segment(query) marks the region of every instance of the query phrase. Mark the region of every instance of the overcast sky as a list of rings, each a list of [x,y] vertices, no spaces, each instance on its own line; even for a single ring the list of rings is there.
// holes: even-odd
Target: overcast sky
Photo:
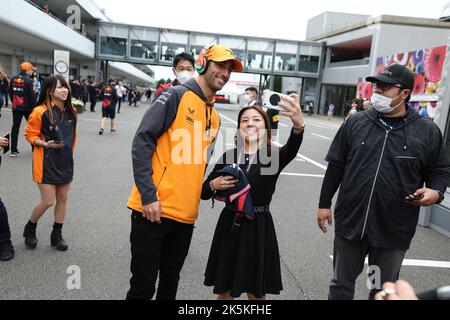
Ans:
[[[130,24],[186,30],[283,39],[305,40],[307,20],[326,11],[362,14],[374,16],[385,15],[393,15],[430,18],[438,18],[442,10],[449,0],[314,0],[307,1],[295,0],[242,0],[212,1],[162,0],[95,0],[100,7],[105,9],[108,16],[115,21]]]
[[[95,0],[101,8],[105,9],[107,15],[115,21],[124,23],[176,29],[275,38],[284,39],[305,40],[306,26],[309,19],[326,11],[341,12],[378,16],[383,14],[415,17],[438,18],[445,5],[449,0],[314,0],[307,1],[295,0],[235,0],[219,1],[157,0]]]

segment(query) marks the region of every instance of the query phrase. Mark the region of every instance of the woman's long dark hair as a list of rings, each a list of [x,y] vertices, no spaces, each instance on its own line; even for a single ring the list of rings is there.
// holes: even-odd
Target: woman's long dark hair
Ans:
[[[46,105],[49,111],[51,110],[51,103],[52,99],[49,93],[54,93],[57,86],[58,81],[60,82],[61,86],[68,89],[68,95],[66,100],[64,103],[65,111],[69,114],[73,121],[75,126],[77,117],[71,101],[72,99],[71,90],[69,85],[63,76],[59,75],[51,75],[44,80],[43,88],[42,89],[36,106]],[[53,118],[53,113],[49,112],[50,117]]]
[[[262,117],[265,124],[266,134],[267,142],[266,140],[266,144],[269,148],[270,147],[272,143],[271,131],[271,127],[269,119],[267,115],[262,108],[262,107],[256,105],[254,106],[245,107],[239,112],[238,117],[237,130],[235,138],[235,142],[238,146],[241,143],[243,143],[243,139],[240,132],[240,125],[241,119],[244,113],[249,110],[254,110],[258,112]]]

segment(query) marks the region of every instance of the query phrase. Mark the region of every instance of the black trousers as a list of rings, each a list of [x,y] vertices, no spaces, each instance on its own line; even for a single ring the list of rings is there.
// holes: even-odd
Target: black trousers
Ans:
[[[90,111],[94,112],[95,110],[95,108],[97,101],[96,97],[91,95],[90,98],[91,105],[90,107]]]
[[[18,147],[17,149],[18,143],[18,137],[22,119],[23,116],[28,122],[28,119],[32,111],[18,111],[14,110],[13,113],[13,125],[11,131],[11,152],[18,152]]]
[[[131,269],[132,277],[130,281],[131,287],[127,295],[127,300],[151,300],[155,292],[155,284],[159,273],[159,283],[156,296],[156,300],[175,300],[181,271],[190,246],[194,225],[180,223],[173,220],[162,218],[161,224],[152,223],[144,218],[140,212],[133,211],[131,218],[132,222],[130,239],[132,259],[131,260]]]
[[[356,279],[362,273],[365,263],[365,259],[368,254],[369,267],[370,266],[379,268],[380,274],[379,273],[380,287],[385,281],[394,282],[398,280],[401,266],[406,252],[406,250],[395,250],[371,247],[366,239],[351,241],[336,235],[334,242],[333,273],[333,277],[330,285],[329,296],[329,300],[353,300],[354,296]],[[375,295],[382,288],[372,288],[369,295],[369,299],[373,299]]]
[[[1,199],[0,200],[0,241],[9,240],[10,240],[11,236],[8,219],[8,216],[7,211]]]
[[[118,113],[120,113],[121,106],[123,99],[123,97],[118,97]]]

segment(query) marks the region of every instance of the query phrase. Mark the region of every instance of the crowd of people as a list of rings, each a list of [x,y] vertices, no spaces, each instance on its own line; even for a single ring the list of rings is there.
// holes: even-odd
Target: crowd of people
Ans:
[[[180,274],[189,250],[201,200],[222,201],[223,208],[216,225],[204,274],[204,285],[210,287],[219,300],[233,299],[245,294],[252,300],[264,300],[267,294],[278,294],[283,290],[278,243],[271,208],[278,179],[282,171],[297,155],[304,139],[305,124],[299,98],[295,93],[281,97],[279,113],[275,114],[261,108],[256,87],[246,89],[245,103],[238,114],[234,147],[224,153],[213,167],[208,177],[204,177],[220,127],[220,115],[214,107],[214,96],[229,82],[232,72],[243,72],[243,65],[230,49],[218,44],[203,49],[196,60],[187,53],[174,58],[173,71],[177,80],[157,91],[151,107],[146,110],[132,142],[132,160],[134,185],[127,203],[131,221],[131,278],[127,300],[142,300],[172,300],[176,298]],[[345,120],[335,137],[326,156],[328,164],[318,203],[317,221],[320,231],[327,232],[327,224],[335,223],[333,271],[329,288],[329,299],[353,299],[356,279],[363,270],[365,257],[369,257],[369,264],[380,267],[382,283],[393,283],[398,280],[402,263],[416,230],[420,207],[434,205],[443,200],[450,174],[450,166],[440,130],[433,122],[420,116],[409,104],[414,83],[414,74],[405,66],[391,65],[383,74],[366,78],[373,83],[374,92],[370,108],[362,112],[355,112]],[[11,80],[11,96],[18,123],[24,116],[28,121],[24,135],[33,148],[33,180],[39,188],[41,199],[34,208],[23,234],[27,248],[35,249],[38,243],[36,229],[38,221],[50,207],[55,206],[51,245],[62,252],[69,248],[62,235],[70,185],[74,176],[73,153],[77,138],[77,115],[71,103],[71,94],[89,94],[89,90],[74,90],[61,76],[51,76],[45,79],[37,103],[31,103],[35,93],[29,90],[31,66],[23,64],[21,74]],[[101,91],[99,97],[102,102],[102,122],[99,134],[103,134],[105,119],[111,118],[111,132],[115,132],[114,121],[117,103],[126,95],[122,83],[111,80]],[[198,159],[174,159],[178,153],[171,139],[173,134],[180,131],[190,133],[192,145],[209,156]],[[0,260],[10,260],[14,257],[5,205],[0,200]],[[272,131],[280,116],[288,117],[292,123],[289,138],[284,146],[278,147],[272,143]],[[373,288],[368,297],[378,299],[394,295],[390,284],[382,288]],[[340,189],[333,215],[331,210],[333,196]],[[11,149],[17,152],[17,138],[11,137]],[[8,147],[8,138],[0,138],[0,147]],[[195,69],[199,78],[193,78]]]

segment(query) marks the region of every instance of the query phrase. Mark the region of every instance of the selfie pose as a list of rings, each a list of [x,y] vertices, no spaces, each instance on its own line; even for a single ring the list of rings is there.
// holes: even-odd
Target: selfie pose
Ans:
[[[238,128],[236,136],[236,147],[226,152],[203,184],[202,199],[206,200],[213,197],[218,200],[225,196],[236,201],[228,201],[219,218],[212,243],[205,274],[205,285],[214,287],[213,292],[218,295],[218,300],[227,300],[239,297],[244,292],[250,300],[265,299],[266,294],[279,294],[282,289],[282,284],[279,253],[277,239],[270,209],[270,205],[280,173],[296,156],[303,140],[304,122],[297,96],[292,94],[291,98],[284,96],[279,104],[284,108],[280,113],[291,118],[293,127],[287,143],[281,149],[272,145],[269,119],[260,107],[252,106],[243,108],[238,115]]]
[[[28,249],[35,249],[37,245],[36,229],[38,221],[49,208],[55,205],[54,213],[55,217],[53,229],[51,236],[51,245],[61,251],[67,250],[68,246],[62,237],[62,229],[66,214],[69,188],[73,178],[74,167],[73,152],[76,142],[76,112],[71,103],[71,96],[69,85],[61,75],[46,77],[36,108],[33,111],[25,128],[25,138],[34,145],[33,160],[33,181],[37,183],[41,195],[41,199],[32,212],[31,217],[24,230],[25,243]]]

